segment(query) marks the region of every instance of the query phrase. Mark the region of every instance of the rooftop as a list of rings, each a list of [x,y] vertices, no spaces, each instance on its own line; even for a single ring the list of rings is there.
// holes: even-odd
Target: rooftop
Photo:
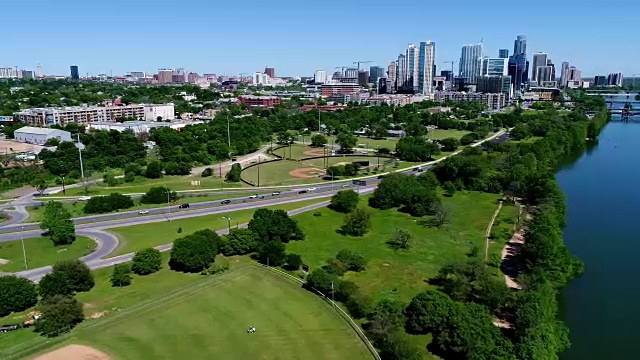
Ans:
[[[13,132],[16,133],[24,133],[35,134],[46,135],[52,133],[56,131],[63,131],[63,130],[48,128],[43,128],[26,126],[18,129]]]

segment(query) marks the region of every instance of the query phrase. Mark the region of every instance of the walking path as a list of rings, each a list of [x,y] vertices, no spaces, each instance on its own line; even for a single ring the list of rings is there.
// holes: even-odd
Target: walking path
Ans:
[[[515,232],[511,239],[505,246],[502,251],[501,257],[502,259],[502,267],[504,274],[506,284],[509,288],[518,290],[522,289],[521,285],[516,282],[516,278],[519,272],[517,264],[517,258],[520,254],[520,252],[525,242],[525,228],[523,227],[517,230],[517,223],[514,227]],[[519,210],[521,215],[523,211],[523,206],[521,205]]]
[[[498,206],[498,207],[494,213],[490,222],[487,228],[485,236],[485,257],[484,261],[487,262],[488,258],[488,253],[491,234],[491,231],[494,223],[503,205],[503,201],[501,199]]]

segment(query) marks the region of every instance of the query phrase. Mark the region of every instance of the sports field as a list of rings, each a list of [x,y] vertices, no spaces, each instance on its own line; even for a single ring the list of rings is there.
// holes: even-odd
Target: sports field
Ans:
[[[109,314],[98,320],[88,320],[59,345],[82,344],[93,347],[116,359],[316,359],[372,359],[371,355],[349,324],[319,297],[302,289],[300,284],[256,265],[240,264],[223,274],[209,277],[178,290],[149,299],[130,307]],[[251,334],[246,333],[249,326],[256,327],[256,332]],[[111,289],[117,292],[126,289]]]
[[[436,130],[429,131],[427,137],[434,140],[439,140],[447,138],[454,138],[459,139],[463,136],[471,132],[465,130],[445,129],[434,129]]]

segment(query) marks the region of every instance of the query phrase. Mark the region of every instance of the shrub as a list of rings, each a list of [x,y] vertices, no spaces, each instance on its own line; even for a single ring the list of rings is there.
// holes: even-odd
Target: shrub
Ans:
[[[96,196],[89,199],[84,207],[83,211],[88,214],[96,214],[113,212],[118,210],[131,208],[135,205],[131,197],[116,193],[113,193],[107,196]]]
[[[220,273],[227,271],[230,267],[230,263],[228,258],[224,257],[220,257],[216,259],[216,260],[209,268],[207,272],[210,275],[212,275]]]
[[[301,256],[297,254],[287,254],[285,258],[286,268],[289,270],[298,270],[302,265],[303,264]]]
[[[363,209],[356,209],[351,213],[346,215],[341,230],[344,234],[354,236],[363,236],[369,229],[371,225],[371,214]]]
[[[239,255],[243,255],[251,253],[257,249],[258,243],[256,235],[254,232],[248,229],[233,228],[229,234],[225,236],[225,241],[222,247],[222,253],[226,256]]]
[[[239,182],[241,178],[242,166],[238,163],[234,163],[231,167],[230,171],[226,174],[226,181],[233,182]]]
[[[340,261],[341,263],[345,265],[346,270],[351,271],[359,272],[365,270],[366,265],[366,261],[364,257],[352,251],[346,249],[340,250],[336,256],[336,260]]]
[[[166,187],[152,187],[141,197],[140,202],[143,204],[161,204],[169,202],[177,201],[178,196],[176,192],[172,192]]]
[[[262,263],[271,266],[279,266],[283,265],[286,261],[285,248],[284,244],[277,240],[272,240],[262,245],[258,248],[257,255],[257,259]]]
[[[207,168],[201,173],[201,177],[209,177],[213,175],[213,169],[211,168]]]
[[[158,161],[151,161],[147,166],[145,173],[145,177],[149,178],[150,179],[156,179],[162,177],[163,168],[161,163]]]
[[[341,212],[348,213],[352,211],[357,207],[359,200],[359,195],[353,190],[343,190],[338,192],[332,196],[330,206],[333,210]]]
[[[130,285],[132,280],[131,271],[131,266],[128,264],[119,264],[114,266],[112,274],[110,281],[113,287],[122,287]]]
[[[171,252],[169,264],[170,268],[176,271],[189,272],[199,272],[209,267],[214,261],[218,250],[216,243],[202,234],[195,234],[196,233],[175,240]]]
[[[135,274],[140,275],[146,275],[154,273],[160,270],[162,261],[161,253],[157,249],[151,248],[147,248],[136,253],[132,260],[132,265],[131,269]]]

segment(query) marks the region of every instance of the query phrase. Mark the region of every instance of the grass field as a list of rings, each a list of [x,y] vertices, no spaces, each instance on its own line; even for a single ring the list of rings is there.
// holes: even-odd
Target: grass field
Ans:
[[[459,139],[463,136],[470,133],[469,131],[460,130],[446,129],[448,130],[442,129],[434,129],[436,130],[429,131],[428,134],[428,138],[431,139],[435,140],[439,140],[447,138],[455,138]]]
[[[455,259],[463,259],[473,245],[484,249],[486,229],[496,208],[499,195],[475,192],[459,192],[450,198],[443,197],[442,202],[452,210],[451,223],[446,225],[441,229],[420,225],[417,218],[394,210],[378,210],[366,206],[366,198],[361,199],[361,203],[372,215],[372,230],[363,237],[354,237],[339,235],[337,231],[343,222],[344,215],[326,208],[322,208],[320,217],[307,213],[295,216],[306,235],[306,240],[287,244],[287,251],[301,255],[304,262],[314,268],[322,266],[341,249],[350,249],[363,255],[368,261],[367,269],[361,273],[346,273],[346,278],[357,283],[363,291],[377,298],[386,297],[394,297],[407,301],[417,293],[429,286],[426,281],[436,274],[445,262]],[[414,237],[412,249],[407,250],[395,250],[387,244],[395,232],[397,227],[410,231]]]
[[[371,359],[364,345],[347,323],[320,298],[302,289],[299,284],[254,265],[244,264],[242,260],[226,273],[209,277],[177,273],[164,269],[157,273],[146,277],[135,277],[132,284],[124,288],[111,288],[108,282],[109,269],[96,271],[96,287],[88,293],[79,294],[79,299],[85,303],[85,315],[102,314],[103,318],[96,320],[88,319],[68,336],[58,340],[58,346],[73,343],[87,344],[103,351],[116,359],[317,359]],[[15,354],[22,348],[44,342],[43,338],[34,338],[34,332],[10,332],[5,346],[0,339],[0,353]],[[246,334],[249,324],[257,329],[256,334]],[[33,339],[22,346],[12,347],[30,338]]]
[[[96,243],[92,240],[86,237],[78,236],[73,244],[65,246],[54,246],[50,239],[45,237],[24,239],[24,242],[28,268],[31,269],[51,265],[59,261],[72,259],[76,259],[93,252],[96,247]],[[0,272],[15,272],[25,270],[22,245],[20,240],[5,242],[0,242],[0,259],[4,259],[10,262],[0,266]]]
[[[181,197],[176,201],[176,205],[171,206],[175,208],[177,204],[190,203],[195,203],[228,199],[248,197],[252,194],[262,194],[267,192],[261,191],[256,191],[254,192],[250,192],[234,194],[205,195],[199,196]],[[62,203],[64,208],[66,208],[71,214],[73,218],[93,215],[97,214],[88,214],[84,213],[83,209],[86,202],[78,201],[77,202],[67,203]],[[38,222],[42,221],[45,206],[34,207],[33,205],[26,208],[30,215],[27,222]],[[134,199],[135,207],[116,212],[123,212],[162,207],[166,207],[166,204],[140,204],[137,199]]]
[[[109,229],[109,231],[119,238],[120,244],[112,255],[120,255],[129,253],[146,248],[171,243],[176,239],[187,235],[199,230],[208,228],[214,230],[219,230],[227,228],[228,224],[227,220],[222,218],[224,216],[230,216],[232,226],[246,223],[252,218],[253,214],[256,209],[247,209],[224,214],[219,214],[172,220],[171,222],[161,222]],[[282,209],[287,211],[300,208],[323,201],[321,200],[306,200],[302,201],[267,207],[269,209]],[[178,233],[178,229],[182,229],[182,233]]]

